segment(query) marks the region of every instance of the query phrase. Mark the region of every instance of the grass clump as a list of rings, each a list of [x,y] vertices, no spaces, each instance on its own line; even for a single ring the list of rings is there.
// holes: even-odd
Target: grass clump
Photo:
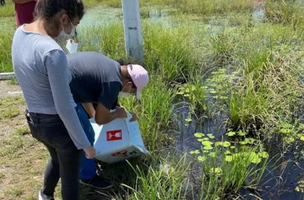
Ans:
[[[237,87],[237,90],[231,92],[229,100],[228,99],[229,105],[229,117],[231,125],[233,129],[237,129],[244,128],[249,132],[259,130],[265,123],[266,118],[269,117],[268,110],[269,102],[267,98],[269,93],[265,87],[260,87],[259,89],[255,89],[255,82],[249,81],[242,87]]]
[[[254,130],[264,127],[264,131],[269,134],[280,124],[280,120],[283,119],[293,124],[299,116],[298,108],[303,106],[301,99],[304,91],[301,76],[304,73],[300,66],[301,61],[297,60],[298,55],[293,52],[292,54],[285,54],[286,56],[276,51],[275,52],[262,54],[262,56],[257,54],[251,59],[244,62],[245,64],[240,71],[242,74],[241,78],[233,87],[229,100],[229,115],[233,127],[243,128]]]
[[[125,49],[124,36],[123,27],[122,23],[114,22],[115,23],[108,24],[101,27],[90,27],[83,29],[81,29],[81,34],[79,37],[81,43],[79,51],[95,51],[100,52],[104,54],[113,59],[118,59],[125,58]]]
[[[186,83],[180,86],[177,94],[182,96],[184,101],[189,103],[190,110],[198,116],[203,117],[207,117],[205,116],[209,114],[205,112],[207,112],[208,108],[207,110],[207,86],[203,84],[202,78],[203,77],[198,75],[198,76],[191,81],[190,80]]]
[[[302,3],[293,0],[289,1],[278,0],[278,1],[273,0],[271,1],[267,1],[265,7],[266,19],[268,22],[275,23],[280,23],[288,26],[292,26],[295,30],[296,29],[302,25],[303,25],[303,21],[304,19],[303,15],[304,7]]]
[[[189,169],[189,163],[185,160],[187,159],[183,158],[175,162],[173,159],[165,159],[168,161],[158,161],[156,167],[154,163],[154,165],[149,166],[145,174],[141,169],[137,167],[133,167],[133,169],[136,173],[136,185],[133,187],[126,185],[123,186],[132,190],[133,194],[129,199],[132,200],[140,200],[145,199],[149,200],[162,199],[186,199],[188,193],[191,189],[189,181],[186,176],[185,172]]]
[[[170,141],[167,134],[170,129],[170,125],[171,117],[173,111],[174,105],[174,101],[176,94],[176,89],[169,89],[165,83],[159,78],[155,75],[153,75],[149,78],[154,81],[148,84],[148,85],[143,91],[139,102],[135,101],[135,97],[131,98],[121,98],[120,101],[121,105],[125,106],[129,110],[136,113],[138,115],[138,119],[142,136],[149,151],[153,151],[162,148],[163,146],[167,146]]]
[[[184,26],[176,27],[168,27],[161,23],[148,23],[143,25],[144,50],[145,60],[145,65],[149,71],[153,71],[158,73],[162,77],[166,80],[170,82],[178,81],[181,82],[185,81],[189,76],[195,73],[195,70],[199,70],[198,65],[199,61],[195,52],[192,40],[193,32],[190,27]]]
[[[258,141],[252,138],[247,138],[239,142],[220,141],[216,141],[212,134],[195,133],[195,136],[202,145],[201,149],[191,151],[191,155],[196,155],[197,160],[202,164],[202,174],[197,180],[201,181],[200,199],[210,199],[214,200],[219,199],[223,199],[237,195],[239,190],[243,187],[250,186],[252,187],[258,184],[265,169],[268,158],[268,154],[260,146]],[[229,136],[233,136],[240,133],[230,131],[227,135]],[[250,178],[250,181],[247,179]]]

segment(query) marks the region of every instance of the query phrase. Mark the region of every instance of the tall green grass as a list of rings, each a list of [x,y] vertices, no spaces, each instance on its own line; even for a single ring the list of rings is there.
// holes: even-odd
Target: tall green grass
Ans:
[[[12,35],[10,32],[2,31],[0,33],[0,47],[1,45],[0,52],[0,72],[11,72],[12,70],[11,52]]]
[[[270,116],[268,113],[269,105],[268,94],[268,90],[265,86],[261,86],[256,90],[256,82],[252,81],[251,76],[243,86],[237,86],[234,91],[232,91],[229,101],[229,110],[230,118],[233,127],[237,129],[242,128],[251,129],[247,131],[254,131],[253,128],[259,129],[265,122],[266,118]]]
[[[195,50],[195,45],[193,42],[193,38],[195,38],[195,32],[191,26],[184,25],[176,27],[167,26],[162,23],[148,23],[143,25],[144,49],[145,61],[146,67],[151,71],[157,71],[159,75],[163,77],[170,82],[175,81],[185,81],[190,75],[194,74],[196,70],[200,70],[198,53]]]
[[[135,186],[131,187],[127,185],[123,185],[123,186],[132,190],[133,194],[127,199],[134,200],[139,200],[146,199],[144,200],[167,199],[187,199],[187,196],[191,196],[187,193],[191,193],[193,189],[188,178],[185,173],[190,169],[190,164],[187,160],[185,156],[180,159],[167,157],[163,155],[164,160],[156,161],[159,164],[150,166],[146,172],[146,173],[141,169],[135,166],[133,169],[136,173],[137,177]]]
[[[106,55],[112,58],[112,59],[116,59],[125,58],[125,51],[124,36],[122,24],[117,22],[115,23],[106,25],[102,27],[91,27],[78,30],[82,33],[79,36],[80,44],[79,51],[94,51],[101,52]]]
[[[297,59],[303,53],[291,51],[285,51],[280,48],[272,50],[275,52],[262,54],[262,58],[257,52],[253,58],[249,53],[248,59],[241,70],[242,78],[237,84],[232,87],[231,94],[229,100],[229,107],[230,119],[234,127],[253,128],[259,128],[263,127],[266,129],[265,133],[269,134],[273,132],[273,128],[280,126],[280,120],[283,119],[293,124],[298,117],[297,107],[301,107],[302,103],[300,99],[304,91],[303,84],[301,80],[303,73],[303,69],[300,67],[303,62]]]
[[[13,17],[15,14],[15,5],[12,1],[8,1],[6,0],[6,2],[5,6],[0,6],[0,18],[5,17]]]
[[[302,3],[298,1],[290,0],[292,1],[285,1],[281,0],[275,1],[271,0],[273,1],[267,1],[265,6],[266,20],[273,23],[281,23],[285,25],[289,25],[296,29],[302,25],[303,25],[303,19],[304,19],[303,15],[304,7]]]
[[[195,50],[194,44],[192,40],[195,34],[195,31],[191,31],[191,27],[186,26],[176,27],[170,27],[166,26],[161,23],[152,23],[143,21],[142,28],[144,51],[144,63],[146,68],[150,71],[156,72],[170,82],[179,81],[183,81],[197,70],[199,70],[199,64],[198,55]],[[112,58],[117,59],[125,57],[125,47],[122,23],[112,23],[103,27],[95,28],[97,27],[88,28],[82,31],[82,35],[85,35],[85,39],[80,36],[81,43],[84,44],[79,50],[84,50],[93,49],[102,52]],[[92,38],[92,33],[94,33],[94,38]]]
[[[138,119],[143,138],[149,150],[153,151],[162,148],[162,146],[166,146],[170,140],[168,137],[169,130],[171,129],[170,123],[173,110],[175,97],[177,93],[175,89],[171,89],[162,81],[161,77],[158,77],[156,73],[150,72],[150,82],[147,87],[143,91],[141,97],[139,101],[134,98],[122,98],[119,100],[122,106],[124,106],[129,110],[134,112],[138,115]]]

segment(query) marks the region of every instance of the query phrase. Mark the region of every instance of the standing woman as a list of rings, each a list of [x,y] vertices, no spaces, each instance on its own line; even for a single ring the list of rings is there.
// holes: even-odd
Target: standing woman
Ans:
[[[62,196],[62,200],[79,200],[79,173],[83,149],[88,159],[95,157],[95,150],[91,145],[80,123],[78,116],[84,112],[82,108],[76,107],[70,91],[69,84],[71,80],[71,76],[68,68],[66,56],[64,52],[61,48],[54,40],[55,39],[64,41],[72,37],[76,26],[84,15],[84,7],[81,0],[38,0],[35,10],[35,22],[20,26],[16,31],[13,39],[12,50],[12,57],[15,74],[20,85],[28,108],[27,118],[31,133],[36,139],[44,144],[50,153],[50,159],[45,170],[44,181],[44,185],[39,194],[39,200],[52,200],[55,188],[60,178],[62,185],[61,190]]]

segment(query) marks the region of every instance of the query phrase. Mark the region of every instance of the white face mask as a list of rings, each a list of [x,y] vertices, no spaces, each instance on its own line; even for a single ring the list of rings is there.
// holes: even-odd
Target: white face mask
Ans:
[[[64,31],[64,27],[62,25],[62,30],[58,36],[57,35],[56,39],[62,42],[64,42],[69,39],[73,37],[75,35],[75,31],[76,27],[71,23],[71,24],[73,27],[70,34],[68,34]]]
[[[128,97],[132,94],[124,92],[119,92],[119,97]]]

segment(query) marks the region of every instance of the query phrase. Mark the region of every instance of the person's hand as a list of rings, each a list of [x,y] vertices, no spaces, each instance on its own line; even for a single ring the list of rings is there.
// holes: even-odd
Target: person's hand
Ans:
[[[124,107],[117,107],[115,111],[116,114],[118,118],[126,118],[127,117],[127,113]]]
[[[132,117],[129,121],[132,122],[137,120],[137,115],[135,113],[131,113]]]
[[[88,147],[87,147],[83,149],[85,153],[87,159],[93,159],[94,158],[96,154],[96,149],[95,151],[94,147],[90,146]]]

